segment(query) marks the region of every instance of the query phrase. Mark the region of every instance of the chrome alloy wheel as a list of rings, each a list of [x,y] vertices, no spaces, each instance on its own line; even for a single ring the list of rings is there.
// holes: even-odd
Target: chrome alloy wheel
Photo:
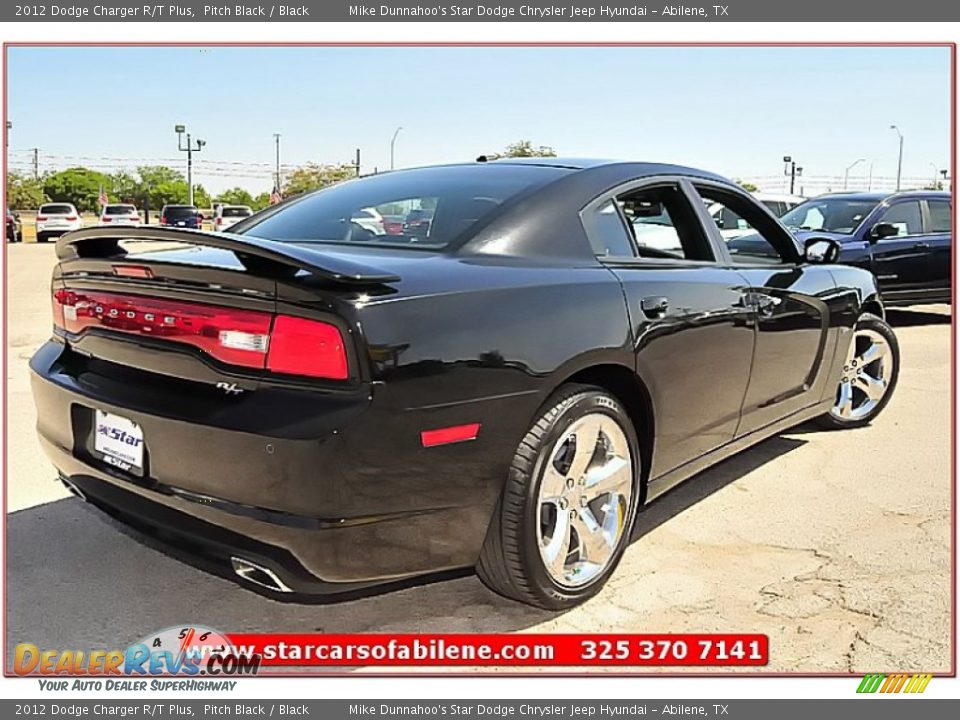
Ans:
[[[831,410],[832,415],[842,420],[860,420],[869,415],[881,401],[887,392],[894,370],[894,355],[886,339],[879,333],[870,329],[862,329],[855,332],[843,367],[835,405]]]
[[[590,413],[573,422],[550,450],[542,471],[537,503],[537,537],[540,554],[546,571],[557,584],[570,588],[582,587],[603,572],[610,562],[621,541],[633,492],[634,468],[626,435],[613,418],[603,413]]]

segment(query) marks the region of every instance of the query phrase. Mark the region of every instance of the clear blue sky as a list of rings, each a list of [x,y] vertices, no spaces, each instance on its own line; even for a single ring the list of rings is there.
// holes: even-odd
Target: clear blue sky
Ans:
[[[182,123],[208,143],[201,156],[196,179],[214,193],[236,183],[257,191],[269,189],[274,152],[273,132],[282,133],[283,166],[308,162],[346,162],[360,146],[364,171],[389,167],[389,143],[395,127],[403,125],[396,147],[397,167],[472,159],[522,138],[554,147],[560,155],[660,160],[698,166],[736,177],[781,175],[783,154],[794,155],[810,176],[842,176],[846,165],[861,157],[875,162],[874,175],[895,176],[898,140],[889,126],[896,123],[905,136],[904,176],[931,177],[932,166],[949,167],[950,68],[947,48],[13,48],[8,49],[8,105],[12,169],[23,169],[30,148],[40,147],[41,169],[72,164],[134,167],[141,160],[167,159],[186,164],[175,148],[174,124]],[[864,162],[852,174],[867,173]]]

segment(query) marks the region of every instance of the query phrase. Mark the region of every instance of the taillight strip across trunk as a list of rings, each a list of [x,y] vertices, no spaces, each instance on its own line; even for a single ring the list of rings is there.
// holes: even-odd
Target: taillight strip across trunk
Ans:
[[[344,380],[350,376],[342,334],[336,325],[306,318],[199,303],[174,301],[130,294],[60,288],[53,291],[54,324],[70,335],[79,335],[94,329],[159,339],[191,346],[226,364],[298,376]]]

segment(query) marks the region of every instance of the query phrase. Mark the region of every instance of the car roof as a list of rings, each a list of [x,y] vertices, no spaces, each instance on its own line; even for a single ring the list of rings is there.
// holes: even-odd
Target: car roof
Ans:
[[[922,198],[927,197],[940,198],[947,199],[951,197],[950,193],[944,191],[924,190],[914,190],[889,193],[890,192],[845,192],[827,193],[811,199],[832,198],[836,197],[856,201],[866,201],[879,202],[893,198],[912,197]]]
[[[714,173],[686,166],[648,161],[632,161],[616,159],[583,158],[569,157],[526,157],[524,158],[500,158],[490,161],[500,165],[510,164],[523,165],[529,165],[574,170],[587,170],[608,167],[621,167],[625,169],[629,168],[631,174],[636,177],[663,175],[679,175],[717,180],[729,184],[730,180]]]

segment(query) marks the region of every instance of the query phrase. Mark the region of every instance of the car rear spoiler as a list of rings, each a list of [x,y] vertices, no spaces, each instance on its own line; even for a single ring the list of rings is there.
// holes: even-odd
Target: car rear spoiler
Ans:
[[[159,227],[110,228],[96,227],[69,232],[58,239],[56,247],[57,257],[62,260],[81,258],[123,258],[129,253],[119,243],[123,240],[166,242],[223,249],[234,253],[247,270],[254,273],[273,275],[292,275],[300,269],[341,284],[378,284],[400,281],[399,276],[368,265],[294,244],[241,235]]]

